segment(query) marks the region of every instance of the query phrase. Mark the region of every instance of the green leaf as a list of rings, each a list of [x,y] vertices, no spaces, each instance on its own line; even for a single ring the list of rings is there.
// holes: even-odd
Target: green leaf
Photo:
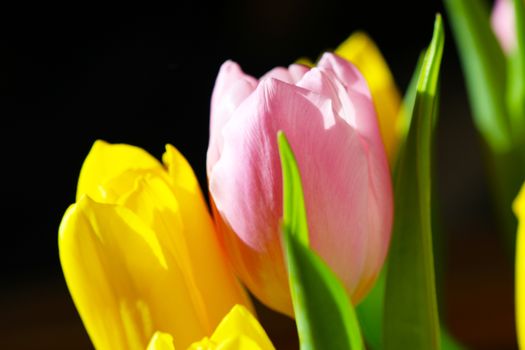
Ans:
[[[371,349],[376,350],[382,349],[383,327],[383,317],[385,286],[387,265],[386,261],[373,288],[361,303],[356,307],[356,311],[363,334],[367,344]],[[403,152],[405,138],[409,128],[416,97],[417,87],[420,71],[424,58],[424,52],[419,58],[415,69],[404,97],[401,120],[403,120],[403,136],[399,155]]]
[[[505,58],[501,49],[490,26],[488,10],[485,2],[480,0],[444,0],[445,5],[456,41],[466,81],[475,123],[480,132],[493,150],[499,152],[505,151],[510,147],[511,137],[506,109],[506,100],[505,96],[506,84],[506,65]]]
[[[522,140],[525,130],[525,6],[522,0],[514,0],[513,5],[515,18],[516,38],[516,47],[510,55],[508,69],[508,81],[507,104],[509,113],[511,129],[518,144]]]
[[[417,62],[414,72],[413,72],[407,89],[404,96],[403,101],[403,106],[401,118],[403,125],[402,129],[403,137],[401,141],[403,145],[410,126],[412,115],[412,110],[413,110],[416,97],[417,90],[417,86],[421,68],[424,59],[425,53],[424,50],[420,55]]]
[[[356,308],[357,315],[362,331],[365,340],[368,347],[373,350],[377,350],[382,349],[383,327],[383,318],[384,302],[385,286],[387,265],[385,263],[374,286],[365,298]]]
[[[451,335],[449,333],[445,328],[441,328],[441,349],[444,350],[462,350],[466,348],[461,344]]]
[[[431,139],[437,103],[437,91],[444,40],[444,32],[441,17],[437,15],[432,41],[425,55],[418,81],[416,97],[409,131],[405,146],[400,156],[394,188],[395,214],[392,240],[390,249],[386,282],[383,344],[385,349],[439,349],[440,343],[439,321],[436,298],[431,226]]]
[[[304,245],[309,246],[309,241],[307,220],[300,174],[296,163],[294,155],[284,133],[280,131],[278,134],[278,140],[283,177],[283,217],[284,225],[292,232],[297,235],[297,237]]]
[[[292,150],[283,132],[278,132],[278,139],[283,175],[283,226],[284,247],[288,268],[290,287],[300,342],[302,350],[347,349],[358,350],[365,349],[356,316],[352,305],[342,284],[321,258],[308,247],[308,232],[302,188],[299,172]]]
[[[386,274],[388,267],[388,258],[387,258],[378,278],[372,289],[362,302],[356,307],[356,311],[363,335],[367,345],[370,349],[375,350],[383,349],[382,343],[383,333],[383,319],[384,301]],[[418,80],[425,55],[424,50],[419,57],[408,87],[405,94],[403,102],[404,106],[403,110],[404,114],[402,117],[406,126],[405,138],[409,128],[417,93]],[[463,348],[446,330],[445,326],[441,324],[441,344],[442,350],[458,350]],[[432,213],[433,230],[436,225],[435,214]],[[434,202],[435,197],[432,195],[432,209],[435,209]],[[403,145],[400,146],[400,155],[403,151]],[[435,193],[434,188],[431,193]],[[404,137],[402,141],[404,145]],[[436,237],[433,236],[435,242]],[[436,247],[434,244],[434,252]],[[436,122],[437,118],[433,120]]]

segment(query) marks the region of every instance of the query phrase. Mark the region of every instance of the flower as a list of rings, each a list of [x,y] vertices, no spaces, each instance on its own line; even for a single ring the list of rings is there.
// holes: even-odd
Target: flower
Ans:
[[[236,304],[251,305],[246,295],[231,271],[214,232],[213,224],[192,169],[180,153],[169,144],[163,157],[165,167],[142,149],[122,144],[111,145],[98,140],[93,146],[83,165],[78,183],[77,202],[66,211],[59,230],[59,247],[61,264],[70,293],[93,343],[97,349],[145,349],[152,335],[158,330],[174,334],[176,348],[185,348],[197,339],[210,334],[227,312]]]
[[[516,253],[516,288],[515,292],[516,312],[516,322],[517,326],[518,342],[521,348],[525,347],[525,183],[522,187],[520,192],[514,203],[514,211],[519,220],[518,227]]]
[[[516,46],[516,36],[514,12],[513,5],[510,0],[496,0],[491,15],[491,23],[493,30],[505,53],[510,54]]]
[[[287,136],[296,156],[303,183],[311,246],[328,264],[340,278],[353,302],[358,303],[372,286],[383,263],[390,240],[393,207],[390,173],[384,148],[378,128],[376,114],[367,84],[360,73],[353,65],[336,55],[325,53],[315,68],[294,64],[287,69],[280,67],[274,69],[258,80],[245,74],[236,63],[228,61],[221,67],[212,96],[210,142],[208,150],[207,167],[212,205],[218,231],[240,278],[261,301],[272,308],[292,316],[293,312],[289,292],[287,275],[283,261],[279,224],[282,213],[281,174],[276,137],[277,131],[283,130]]]
[[[192,344],[188,350],[273,350],[275,349],[262,327],[246,308],[240,305],[236,305],[231,310],[224,318],[210,338],[205,337],[200,341]],[[161,332],[156,332],[149,343],[148,350],[174,350],[173,341],[173,337],[169,334]]]

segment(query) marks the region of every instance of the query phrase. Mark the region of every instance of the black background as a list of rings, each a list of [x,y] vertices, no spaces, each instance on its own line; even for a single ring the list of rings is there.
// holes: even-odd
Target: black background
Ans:
[[[215,78],[221,63],[227,59],[238,61],[247,73],[258,76],[275,66],[285,66],[302,56],[316,58],[322,51],[336,47],[354,30],[363,29],[376,41],[388,62],[400,89],[404,92],[420,52],[430,41],[435,13],[444,11],[439,1],[381,3],[346,1],[267,0],[254,2],[228,1],[207,6],[202,3],[163,10],[164,16],[109,15],[78,13],[65,15],[58,11],[44,14],[4,13],[0,36],[0,87],[1,91],[0,184],[0,348],[90,348],[89,341],[73,306],[62,277],[57,250],[57,231],[63,212],[74,199],[76,181],[83,160],[95,139],[139,145],[159,158],[166,143],[172,143],[188,158],[205,189],[205,162],[208,134],[209,102]],[[472,124],[462,76],[452,35],[447,25],[445,53],[442,71],[442,105],[436,143],[438,175],[436,180],[440,191],[442,220],[447,236],[444,312],[452,332],[465,343],[476,348],[514,348],[512,277],[511,263],[504,258],[497,240],[479,137]]]

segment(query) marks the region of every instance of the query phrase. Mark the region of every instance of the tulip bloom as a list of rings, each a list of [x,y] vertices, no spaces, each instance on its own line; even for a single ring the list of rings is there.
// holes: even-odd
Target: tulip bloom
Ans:
[[[280,221],[282,214],[282,192],[281,173],[276,136],[278,130],[284,131],[294,151],[302,178],[310,236],[310,244],[340,278],[353,302],[358,303],[372,286],[382,266],[390,240],[393,207],[390,174],[384,147],[378,128],[376,113],[366,81],[352,64],[333,54],[325,54],[314,69],[295,64],[286,69],[277,67],[258,80],[243,73],[236,63],[228,61],[221,67],[212,96],[210,142],[208,152],[207,167],[211,197],[218,229],[231,260],[241,279],[256,296],[267,305],[291,316],[293,312],[281,246]]]
[[[516,288],[515,292],[517,333],[518,333],[518,342],[521,348],[525,347],[525,183],[514,203],[514,211],[519,220],[518,228],[516,254]]]
[[[206,337],[200,341],[193,344],[188,350],[194,350],[207,349],[212,350],[216,349],[227,350],[275,350],[264,330],[258,322],[250,313],[247,309],[239,305],[235,305],[232,309],[221,322],[210,339]],[[175,350],[173,343],[173,337],[169,334],[157,331],[149,343],[148,350]]]
[[[513,5],[511,0],[496,0],[492,12],[491,19],[491,23],[493,30],[505,53],[510,54],[516,46],[516,40],[515,19]]]
[[[180,153],[173,147],[168,145],[163,158],[165,166],[141,149],[126,145],[111,145],[97,140],[83,164],[78,184],[77,201],[66,211],[59,230],[59,243],[60,259],[66,281],[75,304],[96,349],[145,349],[155,330],[161,330],[174,335],[174,343],[177,348],[185,348],[195,341],[212,333],[225,314],[236,304],[251,305],[230,269],[215,234],[213,224],[192,169]]]

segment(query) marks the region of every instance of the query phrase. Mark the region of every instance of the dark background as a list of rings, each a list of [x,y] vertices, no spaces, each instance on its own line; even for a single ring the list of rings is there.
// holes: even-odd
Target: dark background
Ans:
[[[222,62],[228,58],[239,62],[247,73],[259,76],[276,65],[286,66],[302,56],[315,58],[324,50],[334,48],[356,29],[364,29],[377,43],[389,64],[401,91],[405,90],[420,52],[430,41],[435,13],[444,11],[439,1],[381,3],[346,1],[267,0],[254,2],[228,1],[209,6],[203,4],[164,10],[165,16],[104,16],[84,13],[64,16],[58,12],[32,15],[4,12],[0,21],[0,89],[1,93],[0,182],[0,348],[47,349],[90,348],[90,343],[70,298],[60,268],[57,249],[57,229],[64,211],[74,200],[76,181],[83,159],[96,139],[139,145],[159,158],[166,143],[174,144],[189,160],[204,187],[205,183],[205,159],[208,135],[209,103],[215,77]],[[505,257],[497,237],[479,138],[472,124],[462,76],[451,32],[447,26],[445,51],[442,69],[442,104],[436,142],[439,192],[447,255],[439,264],[446,270],[442,304],[444,317],[452,333],[467,345],[481,349],[514,349],[512,262]],[[268,325],[270,334],[278,343],[289,322],[263,310],[263,321],[278,320]]]

